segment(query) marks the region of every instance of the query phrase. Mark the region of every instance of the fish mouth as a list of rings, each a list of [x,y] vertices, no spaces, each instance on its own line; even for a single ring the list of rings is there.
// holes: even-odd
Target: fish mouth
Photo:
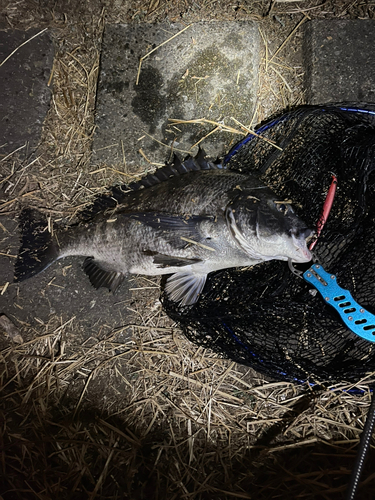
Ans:
[[[303,239],[297,238],[293,235],[292,236],[293,244],[295,248],[296,252],[291,260],[294,262],[299,263],[308,262],[312,260],[312,255],[310,251],[307,246],[307,239]]]

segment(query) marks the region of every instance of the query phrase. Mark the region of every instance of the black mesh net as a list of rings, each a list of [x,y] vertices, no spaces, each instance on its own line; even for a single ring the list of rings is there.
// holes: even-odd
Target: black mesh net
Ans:
[[[304,107],[266,123],[257,129],[257,133],[273,141],[281,147],[282,151],[261,139],[250,136],[237,145],[224,159],[228,168],[245,172],[254,172],[282,199],[291,199],[299,216],[311,227],[315,229],[334,172],[338,179],[338,187],[331,212],[314,251],[327,272],[336,274],[338,284],[351,292],[354,299],[371,313],[375,313],[375,104],[347,105]],[[163,304],[168,314],[177,321],[190,340],[237,362],[248,365],[273,378],[317,382],[357,381],[375,370],[375,344],[359,337],[347,328],[336,311],[325,303],[320,294],[311,295],[312,286],[291,273],[286,262],[270,261],[246,270],[234,269],[220,271],[209,275],[205,288],[198,303],[187,308],[180,308],[163,296]]]

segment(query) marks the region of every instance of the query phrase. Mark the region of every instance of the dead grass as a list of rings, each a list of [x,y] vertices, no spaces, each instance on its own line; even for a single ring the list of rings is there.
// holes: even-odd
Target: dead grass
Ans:
[[[3,498],[66,498],[193,499],[343,498],[370,399],[367,390],[368,379],[356,385],[363,392],[346,392],[348,386],[315,389],[284,382],[267,382],[258,374],[190,343],[163,312],[158,300],[158,279],[135,278],[132,304],[127,303],[127,322],[115,331],[104,324],[84,331],[79,317],[50,317],[47,322],[36,317],[31,324],[12,318],[25,341],[19,346],[6,337],[1,338],[1,404],[0,409],[1,475],[0,484]],[[72,217],[108,185],[122,183],[143,172],[128,172],[125,159],[123,171],[107,165],[93,171],[90,160],[101,38],[105,22],[182,20],[188,24],[199,19],[257,19],[264,43],[257,110],[246,126],[250,128],[277,111],[304,101],[301,86],[302,72],[298,62],[299,27],[308,15],[337,16],[337,2],[261,2],[163,1],[95,3],[75,7],[57,4],[51,9],[27,0],[7,5],[4,12],[7,25],[22,28],[52,26],[56,52],[51,80],[52,104],[44,126],[42,142],[34,156],[25,159],[19,152],[1,159],[1,184],[6,198],[0,207],[1,214],[15,215],[24,202],[43,211],[52,223],[64,217]],[[342,2],[339,16],[372,16],[374,11],[365,5]],[[371,498],[375,477],[368,470],[358,498]]]
[[[237,498],[252,498],[249,487],[261,475],[262,467],[274,468],[282,454],[289,453],[300,456],[320,446],[351,459],[369,402],[368,394],[354,397],[338,388],[329,388],[313,397],[310,390],[287,383],[265,383],[248,371],[189,344],[160,312],[146,325],[133,324],[104,334],[101,338],[89,338],[82,341],[77,333],[77,319],[73,317],[61,324],[56,318],[36,331],[29,332],[30,339],[20,345],[3,349],[2,399],[3,413],[2,440],[6,447],[7,493],[11,483],[17,492],[21,483],[29,485],[22,490],[26,496],[34,492],[73,498],[84,493],[91,497],[109,498],[122,492],[132,498],[147,498],[147,488],[156,488],[155,498],[207,498],[216,494]],[[279,483],[279,488],[292,487],[300,493],[312,489],[316,493],[323,484],[330,492],[329,470],[296,474],[297,485],[290,484],[293,469],[284,465],[289,474]],[[348,468],[334,473],[347,479]],[[232,484],[234,472],[239,479],[235,489]],[[131,333],[131,340],[123,341],[123,333]],[[257,498],[270,498],[259,491]],[[316,478],[325,479],[317,488]],[[48,474],[38,473],[42,465]],[[30,328],[24,324],[25,338]],[[244,463],[250,468],[244,472]],[[302,411],[297,408],[302,401]]]
[[[277,461],[285,453],[303,457],[307,449],[312,458],[316,449],[335,456],[339,453],[350,463],[370,399],[367,393],[357,397],[342,391],[349,387],[329,388],[315,395],[310,389],[283,382],[264,383],[253,373],[190,344],[160,311],[146,325],[130,324],[97,337],[83,340],[77,332],[77,318],[73,317],[63,323],[56,318],[30,333],[30,325],[23,325],[25,343],[2,349],[2,418],[1,437],[7,451],[4,467],[7,477],[7,487],[1,491],[11,494],[10,483],[27,497],[35,491],[40,495],[74,498],[85,493],[90,498],[110,498],[122,492],[130,498],[146,498],[148,488],[156,488],[155,496],[148,498],[207,498],[216,494],[236,498],[252,498],[250,493],[265,467],[271,471],[282,466],[289,472],[280,482],[279,489],[316,493],[322,488],[332,492],[331,469],[296,474],[288,465]],[[334,472],[343,479],[347,480],[348,468]],[[257,498],[269,498],[260,488]],[[234,472],[238,483],[234,489],[232,484]],[[130,340],[124,342],[124,333]]]

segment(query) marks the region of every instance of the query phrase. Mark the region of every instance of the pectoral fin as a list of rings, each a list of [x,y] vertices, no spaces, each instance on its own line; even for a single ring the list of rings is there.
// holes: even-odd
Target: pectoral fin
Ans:
[[[191,258],[177,257],[151,252],[153,256],[153,261],[159,268],[178,267],[182,267],[195,264],[203,261],[197,258]]]
[[[182,306],[194,304],[198,300],[199,296],[203,289],[206,281],[207,275],[205,274],[197,274],[185,272],[176,273],[169,277],[166,283],[165,290],[171,300],[175,302],[180,302]]]
[[[185,248],[189,239],[201,245],[210,246],[210,241],[206,241],[206,238],[202,237],[200,230],[200,224],[207,221],[213,222],[215,217],[207,216],[188,215],[184,216],[170,214],[145,212],[146,213],[137,213],[131,214],[131,218],[137,221],[141,224],[146,225],[157,231],[159,236],[175,248],[180,249]]]
[[[112,270],[108,270],[104,269],[104,266],[97,262],[91,257],[85,259],[83,266],[84,271],[88,276],[92,285],[97,289],[101,287],[105,287],[114,293],[124,280],[124,275],[120,272]]]

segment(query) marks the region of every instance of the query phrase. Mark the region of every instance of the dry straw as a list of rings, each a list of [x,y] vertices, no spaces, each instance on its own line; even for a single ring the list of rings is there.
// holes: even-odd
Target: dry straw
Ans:
[[[367,388],[373,374],[354,386],[358,393],[350,392],[352,385],[313,387],[285,382],[267,381],[247,367],[237,365],[189,342],[162,310],[159,300],[159,280],[140,276],[132,279],[133,296],[120,296],[109,314],[92,324],[80,314],[59,314],[38,307],[26,310],[25,290],[12,284],[10,276],[0,283],[2,311],[19,331],[24,343],[16,344],[0,330],[1,396],[1,494],[5,498],[151,498],[163,500],[304,498],[342,499],[348,480],[370,398]],[[112,23],[128,21],[114,5],[105,12],[64,11],[59,22],[57,8],[44,14],[56,22],[55,40],[57,49],[51,85],[53,96],[38,154],[25,160],[20,154],[27,146],[1,159],[0,212],[9,216],[0,223],[0,265],[12,266],[18,247],[9,224],[23,202],[39,209],[46,218],[46,228],[55,226],[62,217],[72,217],[110,185],[133,179],[140,172],[130,171],[124,156],[120,168],[104,165],[93,169],[90,161],[101,37],[105,14]],[[260,70],[256,123],[286,106],[303,101],[299,77],[287,59],[286,43],[293,43],[292,30],[303,21],[284,17],[285,29],[270,16],[260,24],[265,41],[275,39],[275,26],[280,26],[275,48],[267,41]],[[224,2],[201,1],[190,6],[199,12],[192,22],[219,11],[223,17],[252,15],[253,5],[224,11]],[[61,289],[71,277],[70,263],[59,276],[56,268],[34,299],[46,305],[50,290],[59,290],[61,299],[68,290]],[[253,127],[240,124],[238,128],[199,119],[185,125],[211,124],[213,133],[230,133],[236,136],[251,133]],[[177,20],[186,9],[186,3],[151,2],[145,9],[157,17],[168,8],[173,10]],[[23,13],[21,27],[41,17],[35,6]],[[375,478],[369,474],[362,485],[363,498],[371,498]],[[117,314],[120,319],[116,328],[109,320]],[[8,11],[9,20],[17,24],[12,8]],[[305,1],[304,10],[317,6]],[[93,293],[93,301],[101,294]]]

